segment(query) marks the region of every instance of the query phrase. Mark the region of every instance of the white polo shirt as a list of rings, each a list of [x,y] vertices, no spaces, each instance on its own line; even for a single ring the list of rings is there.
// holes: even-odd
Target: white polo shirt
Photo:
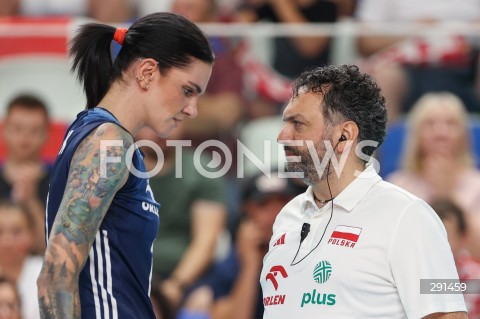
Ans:
[[[314,203],[311,187],[287,204],[279,214],[273,227],[273,235],[265,258],[260,280],[262,287],[266,319],[353,318],[421,318],[431,313],[444,312],[466,311],[463,296],[459,294],[420,294],[420,279],[458,279],[457,273],[444,226],[436,214],[425,202],[405,191],[383,180],[369,167],[333,200],[333,215],[327,227],[331,212],[331,202],[320,209]],[[310,232],[302,244],[295,262],[305,259],[297,264],[291,265],[300,243],[300,232],[304,222],[311,224]]]

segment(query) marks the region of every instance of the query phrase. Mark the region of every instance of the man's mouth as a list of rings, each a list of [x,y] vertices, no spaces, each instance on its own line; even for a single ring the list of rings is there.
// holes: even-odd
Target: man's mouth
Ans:
[[[284,147],[285,155],[288,156],[298,156],[297,152],[292,148],[288,147]]]

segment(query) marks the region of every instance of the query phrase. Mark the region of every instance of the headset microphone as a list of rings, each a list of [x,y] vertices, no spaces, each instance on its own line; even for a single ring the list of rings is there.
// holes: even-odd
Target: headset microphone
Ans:
[[[296,253],[290,265],[290,266],[294,266],[301,262],[313,252],[321,243],[331,221],[333,216],[333,201],[334,197],[333,197],[328,178],[329,176],[328,171],[329,173],[330,165],[331,161],[329,161],[327,169],[326,181],[331,198],[327,201],[331,203],[331,210],[330,217],[325,228],[323,233],[319,241],[314,248],[309,251],[303,258],[295,262],[299,252],[301,244],[308,235],[310,228],[310,223],[303,223],[301,232],[300,237],[300,242]],[[334,148],[334,152],[335,151],[339,143],[347,140],[346,136],[342,134]]]
[[[303,242],[303,241],[307,236],[310,230],[310,225],[309,223],[305,223],[302,225],[301,236],[300,243]]]

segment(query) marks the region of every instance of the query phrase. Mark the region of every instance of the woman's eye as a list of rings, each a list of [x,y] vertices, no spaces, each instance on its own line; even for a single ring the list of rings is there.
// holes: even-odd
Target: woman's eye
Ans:
[[[184,95],[187,97],[191,96],[194,92],[191,88],[185,87],[184,88]]]

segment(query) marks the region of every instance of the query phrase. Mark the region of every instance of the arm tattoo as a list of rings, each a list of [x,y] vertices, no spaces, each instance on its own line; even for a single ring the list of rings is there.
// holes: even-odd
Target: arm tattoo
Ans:
[[[38,281],[39,289],[39,302],[41,318],[80,318],[80,300],[78,292],[78,276],[85,263],[92,245],[101,223],[115,194],[128,178],[128,172],[125,162],[126,146],[133,143],[132,137],[122,129],[113,124],[103,124],[81,142],[71,161],[69,176],[63,198],[56,217],[45,256],[41,274]],[[118,163],[108,163],[106,178],[102,178],[100,172],[100,159],[99,152],[100,139],[122,139],[124,147],[111,147],[112,156],[121,156],[122,160]]]

